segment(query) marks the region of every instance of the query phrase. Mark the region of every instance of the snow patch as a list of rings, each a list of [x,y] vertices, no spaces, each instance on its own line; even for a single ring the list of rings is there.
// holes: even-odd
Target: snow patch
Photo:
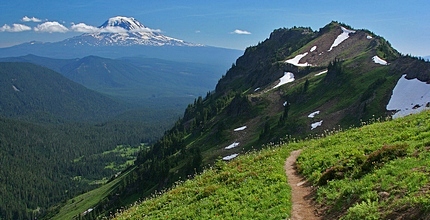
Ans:
[[[280,78],[280,82],[274,87],[272,88],[274,89],[285,84],[292,82],[295,80],[294,75],[293,73],[289,72],[284,72],[284,76]]]
[[[313,118],[318,114],[320,114],[320,111],[316,111],[308,115],[308,118]]]
[[[284,108],[288,103],[286,100],[283,104]]]
[[[241,131],[246,129],[247,127],[248,126],[244,126],[234,129],[235,133],[237,131]]]
[[[239,155],[237,154],[233,154],[222,158],[224,161],[228,161],[233,159]]]
[[[335,47],[337,46],[344,41],[349,38],[349,34],[351,33],[355,33],[356,31],[345,29],[347,28],[341,27],[342,31],[343,31],[335,40],[328,51],[330,51]]]
[[[299,64],[299,61],[309,53],[307,52],[305,53],[296,55],[294,58],[289,59],[284,62],[289,63],[296,66],[301,67],[312,66],[306,62],[306,63]]]
[[[387,61],[384,60],[377,56],[373,56],[375,57],[372,57],[373,62],[379,64],[384,65],[388,65]]]
[[[367,35],[367,39],[372,39],[373,37],[369,35]]]
[[[322,119],[321,121],[317,122],[311,124],[311,130],[312,130],[322,125],[323,121]]]
[[[237,147],[239,144],[239,142],[235,142],[226,147],[224,148],[227,150]]]
[[[325,70],[319,73],[315,74],[315,76],[319,76],[328,72],[328,70]]]
[[[310,50],[310,52],[314,52],[317,48],[317,46],[313,46]]]
[[[13,84],[12,86],[14,90],[14,91],[19,92],[21,91],[15,86]]]
[[[83,212],[83,215],[87,215],[88,214],[94,210],[93,208],[91,208],[87,209],[87,210]]]
[[[255,89],[254,92],[256,92],[260,90],[260,87],[259,87]]]
[[[402,117],[410,114],[417,113],[430,108],[426,106],[430,101],[430,85],[417,79],[407,80],[404,74],[398,81],[395,87],[394,87],[392,95],[389,102],[386,107],[387,110],[397,110],[397,112],[391,117],[395,118]]]

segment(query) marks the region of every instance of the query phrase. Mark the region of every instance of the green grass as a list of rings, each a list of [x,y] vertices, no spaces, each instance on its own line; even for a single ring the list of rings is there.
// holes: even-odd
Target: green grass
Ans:
[[[123,170],[132,165],[133,165],[136,158],[136,156],[140,150],[141,150],[146,146],[142,143],[139,147],[127,146],[122,145],[118,145],[115,149],[108,151],[103,152],[102,155],[114,154],[119,156],[125,159],[124,163],[120,163],[112,162],[106,166],[105,165],[105,169],[110,169],[115,171],[119,171]]]
[[[298,159],[298,167],[305,176],[316,185],[320,185],[317,191],[317,202],[325,205],[329,213],[334,213],[347,219],[378,219],[393,215],[399,210],[404,212],[414,210],[412,214],[430,215],[430,194],[428,190],[430,183],[430,112],[424,113],[382,123],[377,123],[331,135],[325,138],[317,139],[306,142],[304,150]],[[329,171],[334,171],[330,175]]]
[[[109,180],[105,177],[99,180],[92,180],[92,181],[85,179],[81,176],[73,177],[77,181],[87,181],[91,185],[100,185],[100,187],[75,197],[60,205],[59,212],[51,219],[71,219],[76,216],[82,213],[90,208],[93,208],[109,196],[118,186],[118,184],[122,184],[123,178],[128,175],[131,170],[118,176],[117,178],[110,182],[107,181]],[[116,155],[123,158],[124,163],[118,163],[112,162],[103,168],[106,169],[110,169],[116,172],[118,172],[125,169],[133,164],[136,158],[137,153],[146,146],[143,144],[137,147],[122,145],[118,145],[115,149],[108,151],[95,155],[95,158],[103,157],[111,154]],[[81,157],[74,160],[74,162],[79,162],[83,158]]]
[[[126,174],[132,171],[132,169],[118,177],[112,181],[105,184],[93,190],[86,193],[80,195],[69,200],[64,204],[62,206],[57,214],[49,219],[55,220],[72,219],[82,213],[91,208],[93,208],[100,202],[108,196],[116,187],[116,185],[121,183],[123,177],[128,175]]]
[[[283,166],[285,158],[290,154],[291,148],[271,148],[242,156],[236,160],[227,163],[219,161],[211,168],[196,176],[193,180],[189,180],[179,184],[164,194],[158,194],[152,198],[134,206],[120,215],[117,219],[284,219],[288,217],[291,209],[290,196],[290,188],[288,185]]]
[[[430,112],[425,112],[420,114],[379,123],[376,119],[371,124],[363,123],[363,127],[350,129],[346,131],[326,131],[322,134],[302,141],[294,142],[243,155],[230,162],[218,162],[211,168],[198,175],[194,179],[179,183],[173,188],[134,205],[118,215],[116,219],[287,219],[291,214],[291,190],[287,183],[284,168],[285,160],[293,149],[304,149],[298,159],[299,171],[307,177],[310,182],[316,186],[316,201],[323,207],[326,217],[337,219],[385,219],[397,216],[414,217],[430,216]],[[328,176],[330,170],[338,171]]]

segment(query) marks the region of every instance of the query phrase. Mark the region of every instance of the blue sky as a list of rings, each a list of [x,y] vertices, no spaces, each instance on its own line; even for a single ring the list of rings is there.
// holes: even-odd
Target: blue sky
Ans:
[[[42,1],[24,0],[16,0],[0,2],[0,48],[34,40],[46,42],[60,41],[69,37],[82,34],[70,28],[75,24],[82,23],[92,26],[99,26],[110,17],[119,16],[134,17],[149,28],[161,30],[163,34],[190,42],[227,48],[244,49],[266,39],[274,29],[282,27],[305,26],[317,30],[333,20],[345,23],[356,29],[368,29],[385,38],[401,53],[422,56],[430,55],[430,1],[424,0],[401,1],[397,0],[370,0],[352,1],[330,0],[263,1],[259,0],[237,1],[226,1],[222,0],[214,1],[193,0],[183,1],[179,0],[141,1],[136,0],[120,1],[105,0],[101,1],[81,0],[46,0]],[[48,29],[56,25],[58,29]]]

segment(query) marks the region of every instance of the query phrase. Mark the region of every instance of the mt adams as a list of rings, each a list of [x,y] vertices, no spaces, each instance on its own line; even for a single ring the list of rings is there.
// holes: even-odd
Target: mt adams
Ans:
[[[130,46],[135,45],[158,46],[203,46],[197,44],[189,43],[181,40],[166,36],[160,33],[160,30],[153,30],[147,27],[132,17],[127,17],[117,16],[109,19],[96,29],[86,29],[88,33],[62,41],[63,45],[71,45],[75,46],[79,45],[98,46]]]
[[[243,52],[239,50],[212,47],[188,42],[163,35],[160,30],[146,27],[142,23],[131,17],[116,16],[109,19],[97,28],[86,25],[82,23],[75,25],[75,28],[84,34],[70,38],[57,42],[38,42],[34,41],[6,48],[0,48],[0,57],[22,56],[32,54],[39,56],[55,58],[80,58],[91,55],[99,56],[109,58],[115,58],[135,56],[141,56],[179,61],[222,64],[227,69],[232,62]]]

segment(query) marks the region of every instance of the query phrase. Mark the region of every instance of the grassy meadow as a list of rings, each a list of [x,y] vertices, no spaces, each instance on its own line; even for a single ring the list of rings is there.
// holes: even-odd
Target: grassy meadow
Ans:
[[[409,218],[430,217],[430,113],[429,111],[399,119],[382,122],[374,120],[370,123],[363,123],[363,127],[349,129],[345,131],[326,131],[322,134],[307,139],[269,147],[263,150],[242,155],[230,162],[217,161],[214,166],[191,180],[180,182],[171,189],[160,193],[117,214],[116,219],[285,219],[289,217],[291,209],[291,193],[284,170],[284,163],[290,152],[295,149],[304,149],[297,162],[299,170],[314,185],[317,207],[327,218],[358,219],[387,219],[401,216]]]

